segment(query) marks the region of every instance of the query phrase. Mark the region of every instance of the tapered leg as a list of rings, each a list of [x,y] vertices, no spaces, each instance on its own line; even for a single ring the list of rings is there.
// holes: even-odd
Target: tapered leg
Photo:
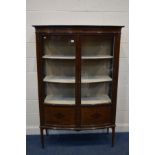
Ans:
[[[44,139],[43,130],[45,129],[41,128],[40,128],[41,140],[42,148],[44,148]]]
[[[109,134],[109,128],[107,128],[107,134]]]
[[[48,133],[48,129],[44,129],[46,130],[46,135],[50,135]]]
[[[114,146],[115,136],[115,127],[112,127],[112,148]]]

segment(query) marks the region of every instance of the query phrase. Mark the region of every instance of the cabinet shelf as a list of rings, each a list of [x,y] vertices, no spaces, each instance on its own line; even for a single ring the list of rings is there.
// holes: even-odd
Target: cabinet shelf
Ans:
[[[73,59],[74,61],[75,57],[76,56],[62,56],[64,55],[60,56],[55,56],[57,55],[53,56],[55,55],[51,56],[53,55],[45,55],[41,58],[48,59],[71,59],[72,60]],[[85,59],[83,60],[88,59],[111,59],[114,57],[109,55],[105,55],[103,56],[82,56],[82,59]]]
[[[54,56],[49,55],[45,55],[41,58],[48,59],[71,59],[72,60],[73,59],[74,61],[75,57],[76,56],[58,56],[54,55],[56,56],[52,55]]]
[[[45,104],[59,104],[57,105],[61,104],[70,105],[75,105],[75,98],[71,98],[63,97],[65,98],[61,97],[54,97],[50,95],[47,95],[44,101]]]
[[[111,103],[111,100],[108,95],[104,95],[100,97],[86,97],[82,98],[81,103],[83,105],[87,105],[92,104],[90,105],[102,104]]]
[[[106,75],[102,76],[94,76],[86,77],[82,77],[81,82],[82,83],[90,83],[103,82],[107,82],[112,81],[112,78],[110,76]]]
[[[70,76],[72,77],[66,76],[46,76],[43,80],[44,82],[48,82],[59,83],[75,83],[75,77]]]
[[[81,105],[91,105],[102,104],[106,104],[111,103],[111,100],[108,95],[104,95],[100,97],[87,97],[81,98]],[[75,98],[69,98],[57,97],[57,98],[50,95],[47,95],[44,101],[45,104],[50,104],[63,105],[61,104],[66,105],[75,105]]]
[[[75,77],[71,77],[67,76],[66,77],[56,76],[47,76],[42,80],[45,82],[61,83],[75,83]],[[82,77],[81,79],[81,83],[90,83],[103,82],[107,82],[112,81],[112,78],[110,76],[106,76],[106,75],[104,76],[97,76],[91,77],[93,76],[87,77]]]
[[[108,55],[100,55],[102,56],[98,55],[100,56],[82,56],[82,59],[112,59],[113,57],[114,56]]]

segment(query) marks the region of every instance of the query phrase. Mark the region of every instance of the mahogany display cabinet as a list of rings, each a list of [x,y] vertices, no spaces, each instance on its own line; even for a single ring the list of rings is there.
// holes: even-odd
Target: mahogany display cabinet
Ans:
[[[34,25],[36,34],[36,42],[37,64],[38,86],[39,105],[40,117],[40,127],[42,147],[44,147],[44,129],[46,132],[50,129],[74,130],[78,131],[90,129],[107,129],[108,132],[110,127],[112,130],[112,146],[114,145],[115,129],[116,108],[119,61],[120,39],[122,26],[74,26],[42,25]]]

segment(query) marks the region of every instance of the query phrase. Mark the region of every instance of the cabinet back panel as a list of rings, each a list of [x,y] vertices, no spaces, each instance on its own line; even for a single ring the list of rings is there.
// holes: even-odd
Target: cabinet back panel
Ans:
[[[113,52],[113,37],[105,37],[104,35],[102,36],[103,35],[97,36],[98,35],[94,36],[91,35],[87,36],[82,36],[81,39],[81,46],[82,56],[92,56],[96,55],[94,56],[107,55],[113,55],[112,50]]]
[[[46,95],[50,95],[56,98],[75,98],[75,85],[73,84],[55,83],[47,83],[46,86]]]
[[[111,63],[112,65],[112,60],[101,60],[95,59],[97,60],[82,60],[82,76],[99,76],[106,75],[110,75],[112,70]]]
[[[45,75],[61,76],[75,76],[75,61],[73,60],[46,60],[45,63]]]
[[[82,95],[81,96],[85,98],[86,97],[101,97],[101,99],[103,95],[109,95],[110,84],[108,83],[91,83],[89,84],[82,84],[81,91]]]

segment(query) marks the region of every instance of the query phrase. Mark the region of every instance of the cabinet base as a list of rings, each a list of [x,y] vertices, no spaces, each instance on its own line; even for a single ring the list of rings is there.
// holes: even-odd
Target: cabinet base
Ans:
[[[115,135],[115,125],[106,125],[108,126],[100,127],[92,127],[78,128],[65,128],[53,127],[45,126],[41,126],[40,129],[41,143],[43,149],[45,147],[44,138],[44,129],[46,131],[46,135],[49,135],[48,132],[49,129],[56,130],[72,130],[77,131],[90,130],[105,129],[107,129],[107,134],[109,134],[109,128],[113,129],[112,130],[112,142],[111,146],[114,147]]]

